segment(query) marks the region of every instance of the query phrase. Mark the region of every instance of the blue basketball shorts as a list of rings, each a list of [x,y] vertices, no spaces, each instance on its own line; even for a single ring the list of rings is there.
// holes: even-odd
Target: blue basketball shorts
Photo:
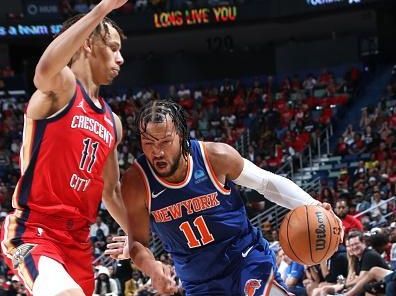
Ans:
[[[266,248],[262,244],[258,243],[245,249],[233,263],[226,270],[225,274],[204,282],[183,282],[183,287],[185,288],[187,296],[239,296],[251,296],[266,295],[277,296],[292,295],[285,289],[284,284],[277,270],[274,252]]]

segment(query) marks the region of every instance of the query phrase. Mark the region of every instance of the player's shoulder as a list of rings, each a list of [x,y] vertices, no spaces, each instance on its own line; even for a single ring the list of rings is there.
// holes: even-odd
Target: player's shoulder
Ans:
[[[218,160],[227,159],[238,153],[233,147],[225,143],[219,142],[203,142],[203,144],[205,148],[206,153],[207,153],[209,158],[212,159]]]
[[[136,162],[134,162],[124,173],[122,178],[123,182],[126,182],[127,184],[136,185],[140,187],[143,181],[143,177],[142,175],[143,173],[139,168]]]
[[[121,180],[121,191],[123,199],[127,206],[133,205],[135,211],[140,210],[146,207],[146,199],[148,192],[148,188],[146,188],[146,181],[142,171],[141,171],[136,163],[134,163],[125,171]]]
[[[230,179],[235,179],[240,173],[242,169],[243,165],[243,160],[241,156],[238,151],[231,146],[227,144],[219,142],[204,142],[205,149],[212,168],[213,168],[215,173],[217,177],[225,176]]]

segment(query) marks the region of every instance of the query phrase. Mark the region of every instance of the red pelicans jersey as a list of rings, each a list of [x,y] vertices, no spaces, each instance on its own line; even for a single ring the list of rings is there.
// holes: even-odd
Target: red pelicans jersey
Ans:
[[[103,184],[102,173],[106,159],[115,147],[117,140],[116,127],[111,109],[101,98],[102,109],[96,106],[78,81],[75,94],[71,101],[61,110],[49,118],[41,120],[33,120],[25,117],[23,144],[21,151],[21,170],[22,176],[17,185],[13,198],[13,207],[23,211],[23,217],[28,218],[30,212],[70,218],[83,219],[93,222],[96,216],[99,203],[102,196]]]

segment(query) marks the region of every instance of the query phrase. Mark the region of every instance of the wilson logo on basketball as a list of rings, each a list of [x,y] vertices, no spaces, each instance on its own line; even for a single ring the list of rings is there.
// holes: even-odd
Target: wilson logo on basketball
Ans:
[[[255,292],[261,287],[261,280],[253,279],[249,279],[246,283],[244,289],[245,296],[254,296]]]
[[[324,217],[322,212],[317,212],[314,214],[316,214],[318,225],[316,230],[315,231],[316,235],[315,246],[316,251],[320,250],[324,250],[326,246],[326,227],[324,223]]]

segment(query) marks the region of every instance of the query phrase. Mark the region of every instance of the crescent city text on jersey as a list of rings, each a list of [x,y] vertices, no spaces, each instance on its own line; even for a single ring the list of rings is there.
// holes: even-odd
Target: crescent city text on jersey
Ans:
[[[114,139],[113,135],[102,124],[94,119],[91,118],[83,115],[75,115],[72,120],[71,124],[71,128],[75,129],[78,128],[85,129],[97,135],[104,140],[106,144],[110,147],[111,147]]]

